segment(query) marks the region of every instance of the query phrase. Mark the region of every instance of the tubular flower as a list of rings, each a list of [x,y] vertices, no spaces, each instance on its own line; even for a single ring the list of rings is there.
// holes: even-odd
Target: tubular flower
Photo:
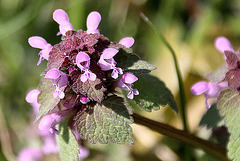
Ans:
[[[119,51],[113,48],[108,48],[106,49],[105,49],[100,57],[99,62],[98,60],[98,65],[100,66],[103,71],[107,71],[113,69],[111,76],[115,79],[118,78],[118,74],[123,74],[122,69],[117,67],[116,66],[117,63],[116,62],[113,58],[118,52]]]
[[[64,98],[65,95],[63,91],[60,90],[60,88],[66,86],[68,83],[68,76],[64,73],[56,69],[52,69],[46,73],[45,78],[47,78],[52,79],[53,83],[53,84],[56,88],[56,89],[53,94],[54,95],[54,99],[55,98],[59,97],[60,99]]]
[[[124,37],[126,38],[122,38],[119,42],[119,44],[123,45],[124,47],[129,48],[134,44],[134,39],[131,37]]]
[[[32,47],[42,49],[39,53],[38,55],[40,55],[39,61],[38,61],[37,65],[41,65],[40,64],[44,59],[48,60],[49,56],[49,53],[52,49],[52,45],[46,42],[46,40],[38,36],[32,36],[34,37],[30,37],[28,40],[28,42]]]
[[[101,16],[98,12],[94,11],[90,13],[87,18],[87,33],[90,34],[98,33],[99,35],[99,30],[97,29],[99,24],[101,20]]]
[[[72,24],[69,21],[69,19],[67,13],[61,9],[58,9],[54,11],[53,15],[53,19],[59,24],[59,28],[60,32],[56,35],[65,35],[67,31],[72,30],[73,30]]]
[[[90,59],[89,55],[83,52],[79,52],[77,56],[76,55],[76,60],[77,66],[82,70],[80,71],[84,71],[84,74],[81,75],[81,81],[84,82],[88,80],[86,79],[92,80],[90,81],[95,81],[96,79],[96,74],[95,74],[91,72],[89,72],[90,64]]]
[[[38,114],[40,106],[42,105],[38,103],[37,98],[38,100],[38,96],[41,92],[37,89],[33,89],[35,90],[32,90],[29,92],[28,93],[26,96],[25,100],[30,104],[32,105],[33,109],[34,116],[36,116]]]
[[[204,95],[206,99],[206,106],[208,110],[211,106],[209,102],[208,101],[209,98],[217,98],[219,96],[220,92],[228,88],[228,84],[227,82],[223,82],[217,83],[201,81],[202,82],[199,82],[192,86],[191,91],[191,93],[195,95],[199,95],[204,94]]]
[[[66,117],[67,116],[73,111],[71,110],[63,110],[65,111],[60,111],[44,116],[39,123],[39,127],[38,125],[39,130],[49,130],[51,134],[52,133],[59,134],[59,131],[56,129],[55,128],[56,125],[63,121]]]
[[[132,74],[128,73],[127,73],[125,74],[119,79],[118,83],[118,87],[124,90],[129,90],[129,92],[127,96],[129,99],[133,99],[134,95],[139,95],[139,91],[136,89],[131,88],[133,87],[133,83],[138,80],[138,78]]]

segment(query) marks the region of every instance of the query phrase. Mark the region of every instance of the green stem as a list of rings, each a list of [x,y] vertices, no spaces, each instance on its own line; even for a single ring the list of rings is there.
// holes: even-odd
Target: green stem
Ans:
[[[141,125],[145,126],[157,132],[166,136],[168,136],[177,140],[185,143],[190,145],[201,149],[207,153],[217,158],[222,161],[226,161],[230,160],[226,157],[226,150],[216,145],[209,141],[201,139],[183,130],[180,130],[166,124],[165,124],[155,121],[149,119],[144,117],[137,114],[133,114],[134,122]]]
[[[180,101],[181,113],[182,117],[183,125],[185,131],[188,131],[188,127],[186,115],[185,108],[186,110],[186,100],[185,96],[183,83],[181,74],[179,69],[179,65],[178,64],[176,55],[173,49],[161,33],[144,14],[141,11],[140,15],[143,20],[148,24],[153,31],[157,34],[160,39],[166,46],[169,50],[172,55],[174,61],[176,73],[177,73],[178,82],[180,94]]]

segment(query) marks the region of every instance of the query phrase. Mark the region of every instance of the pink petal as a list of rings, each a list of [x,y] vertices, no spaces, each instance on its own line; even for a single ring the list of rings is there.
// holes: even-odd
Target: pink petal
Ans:
[[[58,9],[54,11],[53,14],[53,19],[59,24],[63,24],[69,22],[69,19],[67,14],[64,10],[60,9]]]
[[[199,82],[193,85],[191,89],[191,93],[195,95],[199,95],[204,93],[205,92],[209,89],[208,84],[207,82],[202,81],[200,82]]]
[[[19,153],[18,158],[19,161],[31,161],[35,160],[33,161],[38,161],[42,160],[42,155],[43,155],[40,149],[36,148],[26,148],[24,149]]]
[[[118,50],[113,48],[109,48],[105,49],[100,57],[102,58],[100,59],[109,59],[114,57],[118,52]]]
[[[50,51],[52,50],[52,48],[51,44],[48,44],[44,47],[46,48],[41,51],[41,55],[44,59],[48,60]]]
[[[40,131],[41,130],[49,130],[52,126],[53,122],[54,124],[55,118],[50,115],[47,115],[43,117],[39,123],[38,127]]]
[[[44,137],[43,138],[44,143],[42,147],[42,152],[47,155],[54,153],[57,153],[58,151],[57,144],[56,146],[55,136],[52,134],[50,134]]]
[[[128,73],[125,74],[121,77],[122,81],[129,84],[133,83],[138,80],[138,78],[132,74]]]
[[[83,73],[85,74],[82,74],[80,78],[82,82],[86,82],[88,78],[87,73]]]
[[[30,46],[35,47],[33,48],[45,49],[46,45],[48,45],[48,44],[45,39],[41,38],[43,37],[36,36],[32,36],[34,37],[30,37],[28,40],[28,44],[29,42]]]
[[[81,146],[79,147],[79,151],[80,153],[78,155],[80,161],[85,158],[89,156],[89,150],[86,148]]]
[[[226,38],[222,36],[221,37],[217,37],[215,40],[215,45],[216,49],[223,53],[225,53],[223,52],[227,50],[230,51],[234,51],[232,46],[229,40]]]
[[[139,95],[139,91],[137,89],[133,89],[133,94],[135,95]]]
[[[89,72],[88,75],[90,77],[88,77],[91,81],[95,81],[96,79],[96,74],[95,74],[91,72]]]
[[[45,78],[53,79],[57,79],[61,74],[61,71],[60,71],[56,69],[52,69],[50,70],[46,73]]]
[[[122,38],[119,42],[119,44],[123,45],[124,47],[129,48],[134,44],[134,39],[131,37],[124,37],[126,38]]]
[[[134,95],[133,96],[133,91],[130,91],[127,96],[129,99],[133,99]]]
[[[101,16],[98,12],[94,11],[90,13],[87,18],[87,33],[98,33],[99,31],[97,29],[99,24],[101,20]]]
[[[218,96],[220,92],[220,90],[217,84],[210,82],[208,84],[208,91],[205,93],[206,97],[211,98],[213,98],[218,97]]]
[[[83,96],[80,98],[80,102],[84,104],[88,103],[90,101],[88,97]]]
[[[103,59],[100,59],[98,62],[98,64],[101,68],[101,70],[106,71],[113,69],[113,66],[107,62]]]
[[[85,61],[89,61],[90,59],[89,55],[84,52],[79,52],[77,56],[76,57],[76,63],[78,64]]]
[[[32,90],[29,92],[28,93],[26,96],[26,98],[25,98],[28,103],[37,103],[37,99],[39,94],[42,93],[37,89],[33,89],[35,90]]]
[[[63,35],[65,35],[66,32],[70,30],[73,30],[72,24],[68,22],[67,23],[61,24],[59,26],[60,33]],[[58,35],[58,34],[57,33],[57,35]],[[60,34],[59,33],[59,35],[60,35]]]

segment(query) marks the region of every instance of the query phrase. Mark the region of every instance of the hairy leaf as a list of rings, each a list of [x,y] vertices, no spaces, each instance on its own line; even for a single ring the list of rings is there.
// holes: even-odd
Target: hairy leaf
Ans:
[[[239,135],[240,137],[240,97],[239,92],[230,90],[226,90],[222,92],[218,98],[218,105],[217,103],[221,115],[224,116],[225,125],[228,127],[228,130],[230,134],[230,141],[228,145],[228,151],[229,149],[228,155],[230,158],[231,159],[235,160],[239,160],[240,156],[239,148],[240,146]]]
[[[141,60],[140,59],[136,54],[133,54],[127,53],[122,50],[118,51],[120,52],[113,58],[116,60],[117,64],[116,66],[122,68],[125,72],[140,73],[147,73],[151,72],[151,71],[156,69],[156,66],[149,63],[145,61]]]
[[[42,78],[39,85],[38,89],[41,93],[39,94],[38,101],[41,104],[38,115],[35,121],[38,121],[41,117],[45,115],[55,107],[59,103],[60,99],[59,97],[55,98],[54,99],[53,92],[55,91],[56,87],[53,86],[53,83],[51,79],[48,79]],[[64,91],[65,87],[62,87],[60,90]]]
[[[152,108],[154,110],[159,110],[160,108],[160,106],[165,106],[168,104],[175,112],[179,112],[178,111],[177,105],[172,94],[169,89],[165,86],[165,84],[156,77],[152,76],[148,74],[144,74],[140,75],[137,75],[138,79],[139,80],[134,83],[134,88],[138,89],[140,95],[134,96],[134,100],[138,106],[142,109],[147,110],[145,111],[151,112]]]
[[[78,153],[79,155],[79,150],[78,143],[74,135],[68,126],[68,118],[65,119],[65,120],[58,125],[59,135],[56,135],[56,140],[58,148],[61,161],[77,161],[79,160]]]
[[[122,98],[115,96],[110,96],[105,100],[101,103],[98,103],[87,106],[88,110],[81,111],[77,114],[73,120],[75,121],[74,126],[76,126],[80,135],[82,139],[87,140],[92,143],[96,143],[98,142],[104,144],[111,142],[121,144],[125,143],[130,144],[134,143],[132,136],[132,130],[129,124],[133,123],[133,119],[128,115],[133,113],[132,112],[127,105]]]

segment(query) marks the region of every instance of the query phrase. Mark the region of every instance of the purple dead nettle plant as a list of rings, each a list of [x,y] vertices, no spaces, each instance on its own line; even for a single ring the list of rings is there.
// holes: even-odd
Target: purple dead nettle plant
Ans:
[[[221,91],[228,89],[240,91],[240,76],[239,78],[240,71],[239,66],[240,68],[240,60],[239,55],[240,57],[240,51],[235,52],[230,42],[227,38],[221,36],[221,37],[216,38],[215,42],[215,46],[223,55],[225,62],[225,64],[220,68],[219,69],[218,73],[221,73],[220,75],[218,74],[217,78],[214,78],[217,76],[211,76],[211,72],[209,75],[209,79],[214,79],[210,82],[201,81],[192,86],[191,91],[193,94],[197,95],[204,94],[206,99],[206,104],[207,108],[210,108],[211,106],[208,101],[208,98],[216,98],[220,95]]]
[[[138,74],[144,73],[149,70],[142,67],[148,66],[150,71],[155,69],[155,66],[141,60],[140,63],[145,63],[146,65],[139,65],[138,60],[140,60],[132,51],[130,48],[134,43],[134,39],[131,37],[122,38],[118,43],[110,41],[106,36],[100,34],[98,27],[101,20],[101,15],[95,11],[90,13],[87,18],[87,31],[80,30],[74,31],[69,19],[67,13],[60,9],[56,9],[53,14],[53,18],[59,25],[59,31],[56,35],[62,35],[61,42],[53,46],[46,42],[43,38],[36,36],[30,37],[28,41],[32,47],[42,49],[39,54],[40,58],[37,64],[38,66],[44,59],[48,60],[47,69],[41,74],[42,78],[38,90],[34,93],[39,97],[35,101],[38,107],[35,111],[39,110],[36,121],[40,120],[38,126],[40,131],[47,131],[51,134],[56,135],[60,134],[59,130],[56,126],[68,118],[68,126],[73,132],[76,139],[81,140],[88,140],[92,143],[100,142],[105,144],[109,141],[119,143],[127,142],[133,144],[131,130],[127,130],[127,134],[123,131],[121,135],[115,136],[114,133],[121,131],[120,126],[125,126],[132,123],[132,119],[129,115],[132,113],[126,99],[134,99],[134,95],[139,95],[139,91],[133,88],[133,83],[139,79],[134,75],[134,72]],[[109,129],[117,131],[107,133],[111,136],[105,138],[98,135],[97,139],[88,133],[88,129],[82,129],[83,125],[89,126],[83,121],[91,117],[82,117],[86,114],[91,115],[95,114],[100,117],[105,117],[109,115],[101,114],[101,109],[108,114],[107,110],[112,110],[112,114],[119,119],[122,118],[125,123],[121,121],[117,122],[116,129]],[[123,137],[115,142],[111,137]],[[129,62],[125,57],[135,58]],[[121,90],[126,90],[129,94],[121,93]],[[97,128],[95,125],[88,128]],[[113,106],[117,105],[116,110]],[[78,141],[79,145],[81,141]]]

